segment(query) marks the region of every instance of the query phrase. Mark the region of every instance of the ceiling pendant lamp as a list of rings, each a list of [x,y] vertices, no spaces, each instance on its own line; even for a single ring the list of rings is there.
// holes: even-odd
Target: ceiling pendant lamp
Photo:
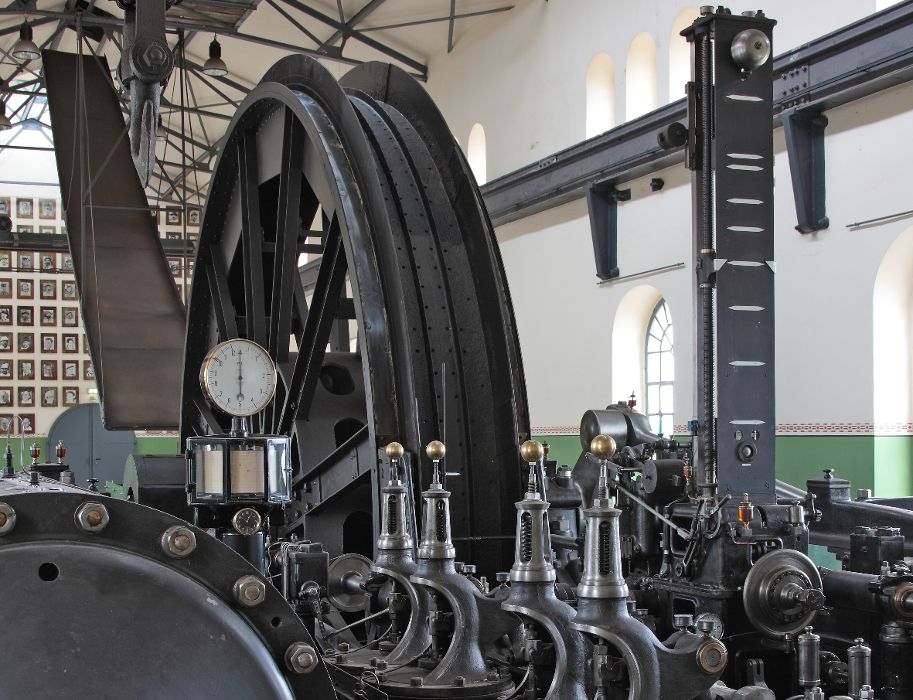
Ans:
[[[33,40],[33,31],[27,20],[20,26],[20,37],[14,46],[12,52],[13,57],[23,62],[27,62],[40,58],[40,53],[39,49]]]
[[[204,74],[211,77],[222,77],[228,74],[227,66],[221,57],[221,47],[215,36],[209,47],[209,56],[202,69]]]

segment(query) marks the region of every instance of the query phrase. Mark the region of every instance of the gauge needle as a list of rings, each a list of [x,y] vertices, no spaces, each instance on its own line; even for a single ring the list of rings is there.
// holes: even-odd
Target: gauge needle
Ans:
[[[238,358],[238,368],[239,392],[237,396],[239,402],[243,400],[242,382],[243,378],[242,371],[242,361],[241,354],[239,351]]]

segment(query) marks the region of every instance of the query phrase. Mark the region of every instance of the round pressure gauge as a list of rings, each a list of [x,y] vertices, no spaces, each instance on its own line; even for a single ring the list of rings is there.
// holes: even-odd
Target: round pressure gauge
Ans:
[[[248,507],[244,507],[237,511],[232,518],[232,524],[235,531],[244,536],[249,536],[258,532],[262,524],[262,517],[256,509]]]
[[[240,417],[253,415],[263,410],[274,397],[277,379],[276,368],[267,351],[255,342],[239,338],[218,344],[208,353],[202,364],[200,380],[205,394],[214,407],[227,414]]]

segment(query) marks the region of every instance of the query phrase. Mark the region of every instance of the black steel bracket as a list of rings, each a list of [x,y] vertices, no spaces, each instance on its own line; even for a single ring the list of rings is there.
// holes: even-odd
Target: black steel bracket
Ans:
[[[618,241],[617,206],[619,201],[628,201],[631,197],[631,189],[619,190],[611,183],[593,183],[587,189],[587,201],[597,278],[604,280],[619,277],[618,258]]]
[[[798,222],[795,228],[802,233],[811,233],[825,229],[830,225],[826,212],[825,151],[824,132],[829,120],[819,111],[792,109],[782,113],[782,118]]]

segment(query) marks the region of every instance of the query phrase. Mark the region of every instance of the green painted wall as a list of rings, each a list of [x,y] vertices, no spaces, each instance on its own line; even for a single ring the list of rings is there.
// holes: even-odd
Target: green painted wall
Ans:
[[[913,436],[879,436],[874,438],[875,487],[874,493],[883,497],[913,494]]]
[[[148,437],[138,436],[136,441],[137,454],[164,455],[174,455],[178,454],[178,437]]]
[[[581,445],[579,436],[552,435],[543,435],[539,436],[534,436],[533,439],[549,444],[549,459],[555,460],[560,465],[568,465],[573,467],[577,460],[581,452]]]
[[[874,436],[777,436],[776,441],[776,461],[778,478],[803,488],[807,479],[821,478],[823,468],[834,468],[837,476],[850,480],[854,488],[875,488],[874,469]]]

